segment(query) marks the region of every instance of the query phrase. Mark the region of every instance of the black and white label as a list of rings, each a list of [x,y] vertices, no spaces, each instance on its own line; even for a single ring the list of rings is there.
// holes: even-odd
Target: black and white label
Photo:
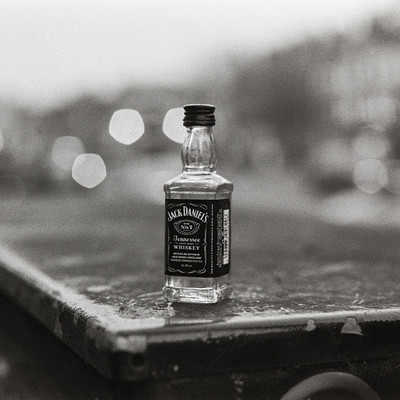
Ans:
[[[230,267],[230,199],[216,200],[184,200],[166,199],[165,266],[165,273],[171,275],[201,277],[216,277],[228,274]]]

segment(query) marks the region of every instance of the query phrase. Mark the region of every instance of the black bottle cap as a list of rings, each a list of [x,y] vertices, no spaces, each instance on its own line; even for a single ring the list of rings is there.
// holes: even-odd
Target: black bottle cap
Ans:
[[[215,126],[215,117],[214,113],[215,109],[215,106],[206,104],[190,104],[184,106],[185,114],[183,121],[183,125],[187,127],[188,126]]]

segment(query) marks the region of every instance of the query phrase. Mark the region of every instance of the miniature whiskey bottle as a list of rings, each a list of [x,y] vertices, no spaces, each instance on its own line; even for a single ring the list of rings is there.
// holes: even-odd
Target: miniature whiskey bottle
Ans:
[[[216,173],[216,154],[212,129],[215,124],[214,106],[201,104],[184,105],[185,114],[183,124],[186,128],[186,137],[182,145],[181,154],[183,170],[180,175],[165,183],[164,188],[166,198],[165,211],[165,282],[163,290],[164,295],[170,302],[201,303],[216,303],[228,297],[231,292],[230,276],[231,222],[230,202],[233,184]]]

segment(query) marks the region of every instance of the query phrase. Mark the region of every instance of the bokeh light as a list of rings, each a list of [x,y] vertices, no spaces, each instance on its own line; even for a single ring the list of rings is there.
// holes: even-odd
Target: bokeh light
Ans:
[[[386,163],[387,170],[388,180],[385,187],[389,192],[396,194],[400,194],[400,160],[396,159],[392,159],[394,160],[388,160]]]
[[[106,177],[107,173],[105,164],[103,160],[100,155],[96,154],[86,153],[78,156],[75,160],[73,164],[72,171],[72,176],[75,181],[82,186],[90,189],[95,187],[101,183]]]
[[[144,134],[145,128],[143,120],[139,112],[135,110],[131,109],[121,109],[114,112],[111,118],[109,126],[109,132],[112,137],[119,142],[126,145],[129,145],[135,142]]]
[[[75,160],[79,155],[85,153],[85,148],[83,142],[79,138],[72,136],[63,136],[56,139],[53,146],[52,153],[52,158],[55,164],[64,170],[71,171]]]
[[[365,193],[371,194],[376,193],[379,191],[387,184],[388,180],[387,170],[385,164],[381,160],[375,159],[366,159],[362,160],[359,160],[356,164],[353,171],[353,179],[356,187]]]
[[[183,124],[184,112],[183,108],[171,108],[166,114],[163,121],[163,131],[166,136],[170,139],[178,143],[183,143],[186,135],[186,130]]]

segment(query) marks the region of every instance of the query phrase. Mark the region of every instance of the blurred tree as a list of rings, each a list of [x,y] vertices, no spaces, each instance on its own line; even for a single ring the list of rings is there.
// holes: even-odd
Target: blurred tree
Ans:
[[[251,61],[239,67],[234,82],[233,98],[235,111],[235,115],[242,124],[272,125],[277,133],[285,152],[287,161],[294,165],[303,160],[307,152],[307,133],[311,125],[319,118],[321,103],[319,98],[312,89],[310,82],[310,72],[318,61],[321,45],[314,42],[308,42],[299,46],[276,52],[271,55],[262,57]]]
[[[67,107],[64,111],[68,122],[69,131],[69,135],[76,136],[82,139],[87,152],[92,153],[101,153],[104,149],[102,145],[103,143],[103,138],[108,136],[108,126],[113,110],[112,106],[105,103],[97,97],[91,96],[85,96],[78,99]],[[107,152],[103,156],[107,156]]]
[[[400,27],[399,20],[397,15],[391,15],[384,18],[374,18],[371,23],[370,32],[370,39],[382,43],[400,43]]]

